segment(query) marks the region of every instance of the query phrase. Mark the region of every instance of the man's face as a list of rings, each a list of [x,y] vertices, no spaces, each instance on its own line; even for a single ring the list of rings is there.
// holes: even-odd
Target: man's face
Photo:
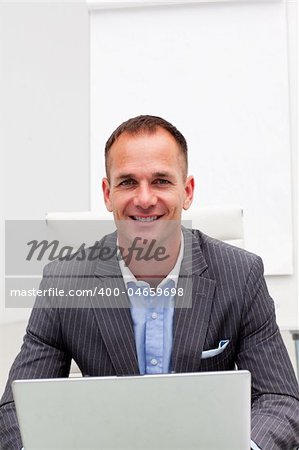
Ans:
[[[108,163],[110,179],[104,178],[102,185],[105,203],[108,211],[113,212],[119,235],[123,235],[131,240],[136,236],[163,241],[168,238],[170,242],[174,232],[177,236],[180,231],[180,226],[182,209],[188,209],[192,202],[194,187],[193,177],[185,178],[185,164],[183,155],[172,135],[162,128],[158,128],[154,134],[143,133],[132,135],[125,132],[116,140],[110,149]]]

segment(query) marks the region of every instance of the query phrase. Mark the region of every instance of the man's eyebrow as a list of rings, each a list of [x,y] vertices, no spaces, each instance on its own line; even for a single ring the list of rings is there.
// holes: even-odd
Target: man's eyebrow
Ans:
[[[169,178],[173,176],[170,172],[156,172],[152,175],[155,177]]]
[[[117,181],[118,180],[129,179],[131,178],[133,179],[137,176],[131,173],[120,173],[120,174],[116,176]],[[155,172],[151,175],[154,177],[160,177],[169,178],[173,176],[170,172],[164,171],[166,172]]]
[[[131,178],[134,178],[134,175],[132,174],[120,174],[116,176],[116,179],[119,180]]]

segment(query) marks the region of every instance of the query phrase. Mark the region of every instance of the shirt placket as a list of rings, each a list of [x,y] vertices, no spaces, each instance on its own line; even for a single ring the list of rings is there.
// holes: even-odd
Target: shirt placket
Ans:
[[[147,305],[146,316],[145,339],[146,370],[146,374],[158,374],[163,372],[163,334],[164,330],[163,326],[164,322],[164,311],[163,307],[155,306],[155,296],[147,296]]]

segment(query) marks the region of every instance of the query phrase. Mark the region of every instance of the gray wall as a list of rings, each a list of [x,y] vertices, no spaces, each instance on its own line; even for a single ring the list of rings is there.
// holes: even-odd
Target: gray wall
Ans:
[[[44,219],[46,211],[72,211],[89,209],[89,36],[89,19],[85,3],[52,3],[1,3],[1,62],[2,130],[4,169],[3,179],[5,191],[4,208],[4,218]],[[4,299],[1,295],[0,323],[27,317],[28,311],[17,310],[9,311],[4,309]],[[3,254],[4,242],[2,238],[1,245],[1,253]],[[5,269],[2,260],[1,273]],[[3,276],[1,287],[3,292]]]
[[[48,5],[35,3],[21,4],[14,3],[2,5],[4,16],[2,32],[3,46],[3,93],[5,160],[5,184],[6,192],[5,215],[10,217],[41,218],[47,210],[66,210],[86,209],[89,205],[89,145],[88,140],[89,128],[89,50],[88,15],[85,5],[61,3]]]

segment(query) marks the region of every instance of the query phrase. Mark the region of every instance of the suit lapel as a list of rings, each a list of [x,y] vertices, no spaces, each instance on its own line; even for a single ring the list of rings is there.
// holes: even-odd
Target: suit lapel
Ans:
[[[174,317],[174,325],[173,327],[174,333],[172,359],[172,370],[175,372],[193,372],[199,369],[201,356],[208,327],[215,290],[216,282],[202,276],[202,274],[208,266],[205,260],[198,241],[188,230],[183,230],[185,242],[184,260],[181,271],[178,283],[178,288],[183,288],[183,297],[177,296]]]
[[[91,299],[97,323],[99,327],[108,352],[117,375],[128,375],[139,374],[139,370],[136,350],[134,333],[130,309],[130,304],[126,292],[125,285],[122,278],[117,258],[114,256],[106,261],[99,259],[94,275],[98,278],[98,292],[102,292],[104,295],[98,294]],[[99,245],[104,245],[113,251],[116,249],[116,233],[106,236],[105,242],[101,241]]]

